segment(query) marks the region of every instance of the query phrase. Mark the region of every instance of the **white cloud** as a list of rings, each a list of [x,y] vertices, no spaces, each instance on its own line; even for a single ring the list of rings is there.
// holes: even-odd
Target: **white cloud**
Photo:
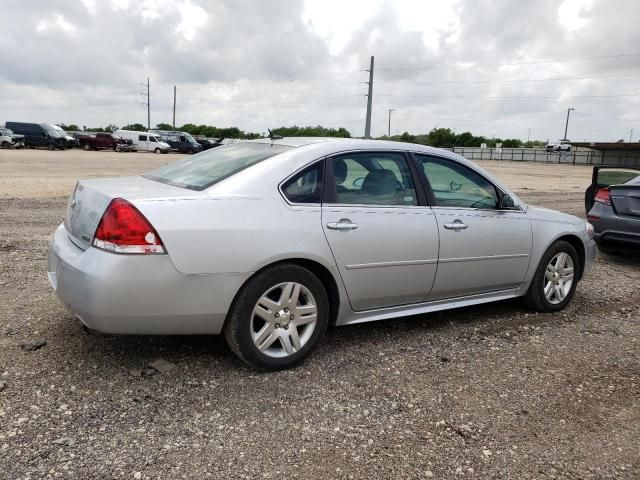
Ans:
[[[640,132],[640,96],[594,98],[599,95],[639,95],[640,56],[538,64],[474,67],[487,64],[528,62],[536,59],[575,58],[634,53],[634,45],[640,44],[640,11],[635,0],[617,0],[614,7],[605,0],[530,1],[500,0],[314,0],[261,0],[192,0],[95,1],[59,0],[55,2],[15,1],[0,18],[0,42],[6,55],[0,73],[1,121],[23,119],[97,125],[146,122],[146,111],[140,104],[140,83],[151,77],[152,123],[170,121],[173,85],[178,85],[178,123],[235,125],[245,130],[260,131],[282,124],[319,124],[347,127],[354,135],[363,135],[367,67],[370,55],[375,55],[373,134],[386,133],[387,109],[394,108],[392,131],[426,132],[437,125],[489,136],[525,138],[530,127],[534,138],[557,138],[562,132],[566,109],[573,106],[571,129],[574,138],[618,139],[632,127]]]
[[[569,32],[573,32],[584,29],[590,26],[593,20],[588,16],[589,12],[593,5],[594,0],[565,0],[558,8],[558,19],[561,25]]]

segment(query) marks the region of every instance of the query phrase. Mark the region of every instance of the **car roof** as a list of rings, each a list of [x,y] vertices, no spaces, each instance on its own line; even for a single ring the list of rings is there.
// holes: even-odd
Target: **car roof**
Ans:
[[[328,149],[336,148],[340,150],[378,149],[383,150],[400,150],[443,154],[450,157],[450,152],[423,145],[404,142],[355,138],[331,137],[284,137],[282,138],[264,138],[252,140],[240,140],[239,142],[270,144],[287,146],[296,148],[309,146],[313,146]]]
[[[354,140],[356,139],[337,137],[278,137],[273,139],[267,138],[263,138],[251,140],[247,140],[247,142],[256,143],[275,144],[293,147],[299,147],[317,143],[336,142]]]

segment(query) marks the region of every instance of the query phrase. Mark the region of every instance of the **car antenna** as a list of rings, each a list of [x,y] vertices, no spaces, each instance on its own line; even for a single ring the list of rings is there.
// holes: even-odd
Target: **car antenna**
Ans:
[[[272,141],[273,140],[283,139],[283,136],[275,134],[272,133],[271,129],[267,129],[269,133],[269,137]]]

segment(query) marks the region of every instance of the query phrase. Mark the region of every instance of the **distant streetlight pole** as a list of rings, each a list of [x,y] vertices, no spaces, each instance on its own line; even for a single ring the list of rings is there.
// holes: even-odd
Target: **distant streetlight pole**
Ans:
[[[568,125],[570,113],[571,111],[576,110],[573,108],[569,108],[567,112],[567,115],[565,129],[563,140],[565,141],[569,140],[567,138]]]
[[[391,113],[396,110],[394,109],[389,109],[388,112],[388,139],[392,138],[391,137]]]

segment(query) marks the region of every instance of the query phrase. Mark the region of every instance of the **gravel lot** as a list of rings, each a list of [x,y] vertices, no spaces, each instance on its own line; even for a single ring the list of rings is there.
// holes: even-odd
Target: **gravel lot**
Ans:
[[[0,478],[452,478],[640,478],[640,259],[600,254],[592,272],[579,286],[572,305],[559,314],[534,314],[512,301],[398,320],[331,329],[316,354],[300,368],[278,373],[257,373],[242,366],[219,337],[155,337],[89,336],[61,305],[47,283],[46,260],[48,238],[63,217],[67,199],[78,177],[136,174],[178,157],[174,155],[71,151],[59,152],[25,150],[0,153]],[[483,165],[513,186],[526,201],[583,216],[583,192],[590,179],[590,168],[552,165],[487,162]],[[147,365],[160,358],[175,366],[163,374]]]

